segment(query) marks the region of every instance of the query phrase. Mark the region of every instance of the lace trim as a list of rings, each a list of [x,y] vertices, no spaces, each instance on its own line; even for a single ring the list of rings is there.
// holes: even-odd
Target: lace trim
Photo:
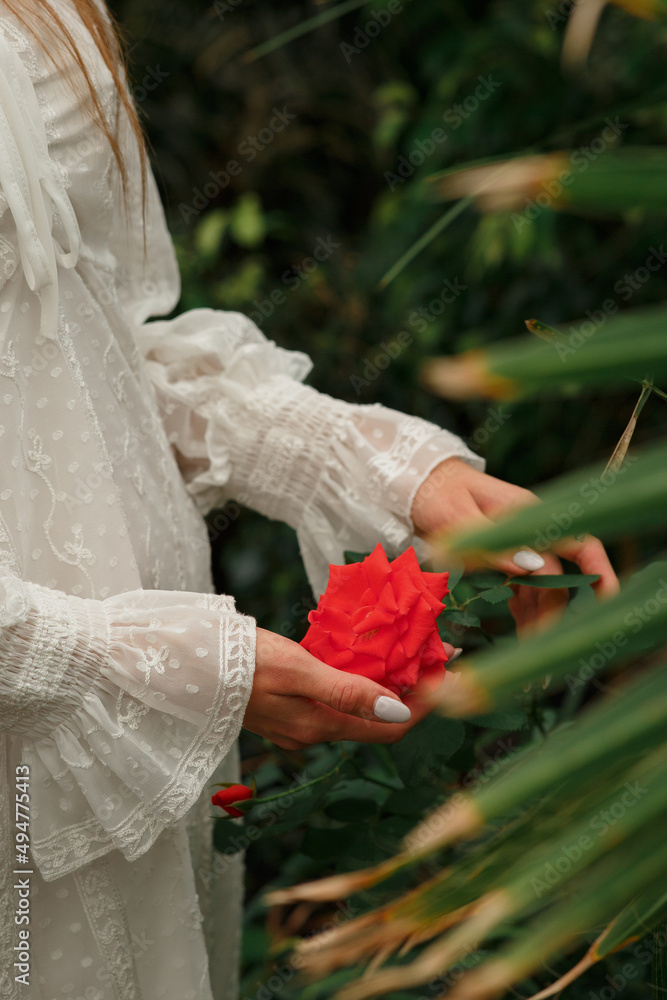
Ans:
[[[198,800],[204,783],[236,738],[251,689],[254,664],[254,620],[241,615],[220,619],[218,684],[208,723],[194,738],[168,783],[156,798],[147,803],[139,803],[122,824],[113,830],[113,838],[101,822],[93,816],[86,822],[59,830],[51,836],[40,840],[33,838],[32,851],[42,876],[47,882],[68,873],[118,847],[127,860],[133,860],[148,850],[162,830],[175,822]],[[230,598],[205,595],[207,609],[222,612],[230,610]]]
[[[372,483],[378,496],[382,496],[399,476],[404,473],[413,459],[416,451],[438,432],[434,426],[418,418],[412,417],[406,417],[399,426],[395,437],[388,450],[379,453],[369,461],[369,469]]]
[[[416,417],[407,417],[402,422],[389,449],[380,453],[369,461],[369,491],[376,501],[387,506],[387,497],[394,502],[388,505],[396,515],[411,525],[411,512],[414,498],[419,488],[436,466],[449,457],[460,457],[476,468],[483,469],[485,462],[467,448],[460,438],[450,432]],[[426,444],[433,452],[433,457],[425,463],[420,459],[416,462],[416,456]],[[402,480],[413,471],[415,477],[409,489],[397,489],[398,480]],[[420,473],[416,474],[415,465],[419,466]]]
[[[108,981],[115,1000],[143,1000],[133,953],[130,932],[125,917],[124,906],[112,879],[106,858],[75,872],[74,879],[92,931],[100,951],[106,958]]]

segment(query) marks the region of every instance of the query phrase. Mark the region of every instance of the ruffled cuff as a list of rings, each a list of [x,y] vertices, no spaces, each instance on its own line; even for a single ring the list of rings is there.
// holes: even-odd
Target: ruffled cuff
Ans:
[[[252,685],[255,649],[255,622],[235,612],[232,598],[209,595],[140,590],[97,603],[30,586],[30,610],[22,620],[3,632],[3,643],[11,643],[11,654],[2,661],[3,725],[20,745],[22,762],[30,767],[31,812],[30,819],[31,852],[35,864],[46,881],[55,879],[116,848],[130,861],[147,851],[164,828],[178,821],[197,800],[219,762],[227,755],[239,733]]]
[[[454,435],[422,420],[379,406],[353,405],[330,397],[300,383],[312,366],[303,353],[285,351],[266,339],[251,321],[238,314],[199,309],[184,314],[175,320],[145,324],[137,335],[156,392],[167,434],[175,450],[187,488],[203,514],[231,498],[296,528],[306,570],[316,595],[325,590],[329,563],[343,563],[345,550],[368,551],[379,542],[394,556],[411,544],[419,545],[411,518],[411,505],[418,489],[435,466],[454,455],[483,470],[485,464]]]
[[[296,529],[303,561],[316,596],[326,588],[329,563],[343,564],[345,550],[370,551],[380,542],[393,557],[413,543],[422,557],[428,553],[416,537],[410,511],[416,492],[433,469],[444,460],[456,455],[482,471],[485,463],[456,436],[425,421],[378,405],[356,406],[333,398],[281,376],[273,376],[257,389],[256,396],[231,409],[227,403],[220,404],[207,421],[205,440],[210,462],[189,484],[192,491],[223,487],[227,494],[271,518],[285,521]],[[260,434],[257,430],[257,412],[263,415]]]

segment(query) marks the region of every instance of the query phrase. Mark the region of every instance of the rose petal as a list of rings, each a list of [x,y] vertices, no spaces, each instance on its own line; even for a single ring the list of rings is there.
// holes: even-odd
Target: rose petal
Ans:
[[[379,658],[357,654],[354,658],[354,662],[346,668],[347,672],[362,675],[385,686],[387,678],[384,658]]]
[[[367,580],[367,585],[373,590],[376,595],[380,593],[386,581],[391,573],[390,565],[382,547],[379,543],[371,554],[361,564]]]
[[[435,598],[440,602],[445,595],[449,593],[448,585],[449,573],[424,572],[423,573],[424,581],[428,589]]]

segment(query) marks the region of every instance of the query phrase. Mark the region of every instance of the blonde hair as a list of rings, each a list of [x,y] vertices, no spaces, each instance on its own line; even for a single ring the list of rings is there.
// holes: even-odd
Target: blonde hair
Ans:
[[[0,0],[3,4],[35,39],[48,57],[59,69],[57,51],[69,52],[80,70],[88,93],[77,92],[74,82],[70,81],[77,98],[83,101],[89,98],[92,117],[107,137],[119,170],[123,189],[127,191],[127,171],[116,130],[108,121],[97,94],[89,71],[73,37],[51,0]],[[139,149],[141,168],[142,206],[145,201],[146,177],[146,143],[136,108],[126,84],[126,65],[121,35],[117,24],[106,7],[102,10],[94,0],[71,0],[79,16],[91,35],[116,85],[117,98],[125,109]],[[56,44],[51,48],[46,40],[50,36]]]

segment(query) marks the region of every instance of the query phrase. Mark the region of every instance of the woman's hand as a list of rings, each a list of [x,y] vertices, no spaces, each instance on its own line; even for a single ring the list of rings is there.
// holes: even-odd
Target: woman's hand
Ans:
[[[412,520],[419,534],[427,535],[436,531],[480,527],[501,516],[509,514],[526,505],[539,502],[537,497],[529,491],[490,476],[476,470],[458,458],[449,458],[435,468],[417,492],[412,509]],[[566,536],[553,545],[554,552],[577,564],[583,573],[600,575],[600,579],[593,587],[599,597],[611,596],[619,590],[619,584],[602,544],[590,535],[580,540]],[[562,612],[567,603],[568,591],[516,586],[509,607],[515,619],[518,631],[525,633],[546,624]],[[469,570],[484,565],[514,576],[524,575],[529,571],[512,560],[514,553],[489,553],[485,560],[465,564]],[[530,575],[563,573],[560,561],[552,552],[542,552],[543,565]]]
[[[428,690],[423,686],[403,701],[387,689],[370,679],[331,667],[314,657],[301,646],[286,637],[258,628],[254,681],[243,724],[244,728],[273,742],[285,749],[300,749],[310,744],[345,740],[373,743],[395,743],[432,709],[426,698],[419,697]],[[448,657],[454,652],[451,646],[445,646]],[[405,721],[383,721],[379,712],[386,718]]]

